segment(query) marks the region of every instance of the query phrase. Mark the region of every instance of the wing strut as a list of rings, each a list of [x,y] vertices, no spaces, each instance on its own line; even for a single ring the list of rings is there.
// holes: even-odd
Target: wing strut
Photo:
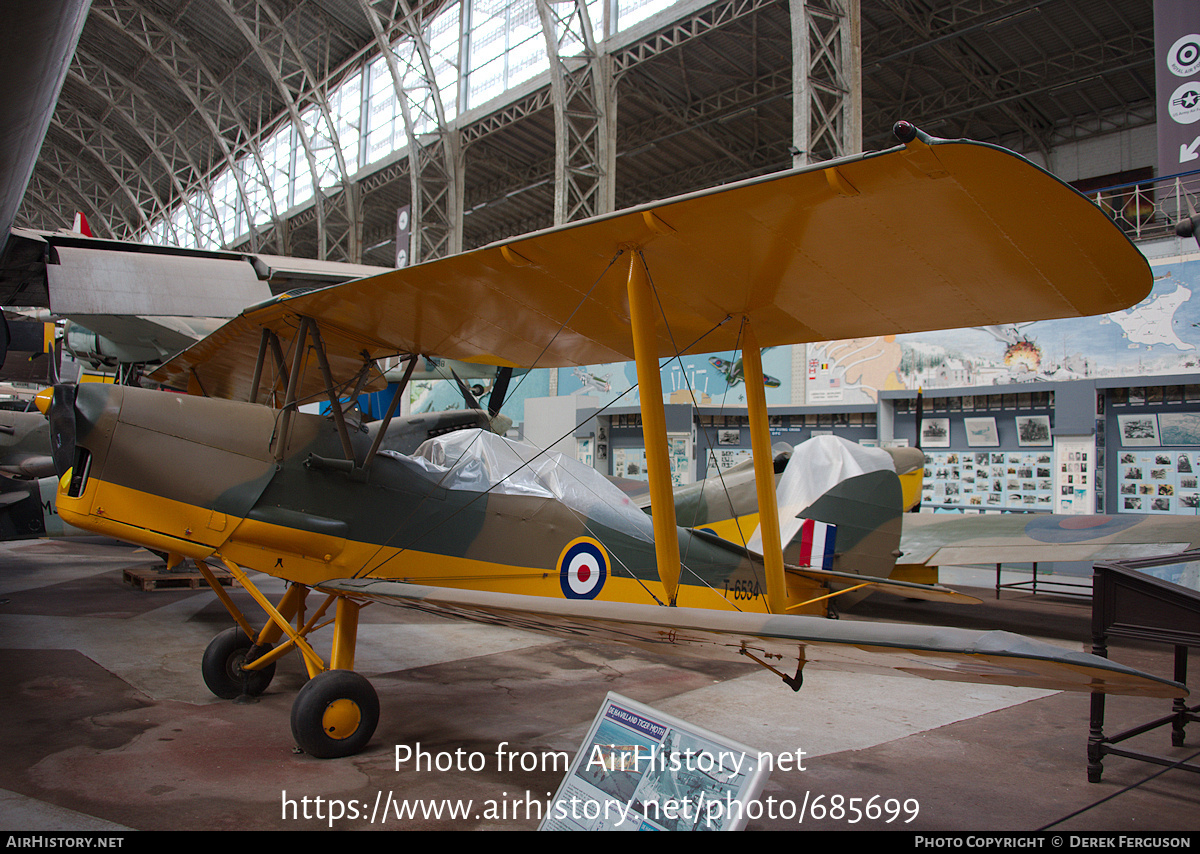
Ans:
[[[299,327],[294,344],[292,367],[289,372],[275,452],[276,462],[282,462],[285,453],[293,414],[296,407],[297,389],[304,362],[306,337],[310,326],[313,322],[307,317],[301,317]]]
[[[270,339],[274,333],[268,328],[264,327],[261,332],[260,341],[251,382],[251,390],[247,400],[254,404],[257,400],[265,361]]]
[[[326,394],[330,403],[332,415],[336,426],[346,459],[353,465],[355,461],[353,448],[349,435],[344,413],[341,406],[323,340],[320,334],[319,325],[316,321],[310,321],[310,333],[318,360],[318,364],[326,385]],[[353,399],[358,398],[356,393]]]
[[[401,381],[396,389],[381,423],[378,428],[375,438],[361,468],[364,472],[368,470],[377,453],[395,412],[402,395],[406,393],[407,387],[419,358],[419,354],[412,354],[408,357],[406,367]]]
[[[628,288],[631,326],[637,376],[640,390],[644,441],[646,448],[656,559],[659,577],[665,587],[667,601],[672,606],[676,604],[680,574],[680,558],[666,430],[665,411],[658,363],[654,305],[644,262],[638,251],[629,251]]]
[[[750,322],[747,317],[744,322],[743,365],[743,376],[746,393],[750,434],[762,539],[762,548],[767,590],[767,605],[772,614],[786,613],[787,599],[778,508],[775,491],[774,465],[770,439],[762,368],[761,351]]]

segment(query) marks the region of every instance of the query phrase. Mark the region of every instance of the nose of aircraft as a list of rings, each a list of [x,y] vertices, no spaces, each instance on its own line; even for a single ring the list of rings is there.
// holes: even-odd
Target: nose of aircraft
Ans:
[[[75,385],[57,384],[51,389],[40,392],[35,401],[40,411],[49,416],[51,452],[56,473],[60,478],[73,466],[76,443],[76,414],[75,407],[76,389]]]

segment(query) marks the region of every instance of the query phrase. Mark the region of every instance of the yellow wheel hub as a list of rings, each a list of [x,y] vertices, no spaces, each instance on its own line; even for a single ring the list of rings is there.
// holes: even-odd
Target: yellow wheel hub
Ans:
[[[322,729],[328,737],[335,739],[343,739],[352,735],[357,731],[362,719],[361,712],[358,705],[352,700],[343,698],[334,701],[327,706],[322,717]]]

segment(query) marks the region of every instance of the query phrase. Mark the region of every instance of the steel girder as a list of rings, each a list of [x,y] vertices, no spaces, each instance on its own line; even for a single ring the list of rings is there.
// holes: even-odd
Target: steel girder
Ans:
[[[611,58],[598,51],[585,0],[535,0],[545,37],[550,69],[551,93],[555,119],[555,165],[554,220],[555,225],[611,212],[615,201],[614,152],[616,85],[611,69]]]
[[[360,0],[360,4],[371,25],[378,49],[385,58],[397,101],[401,109],[408,145],[412,231],[410,257],[414,263],[455,254],[462,249],[464,161],[463,145],[459,133],[449,127],[443,102],[433,69],[429,48],[414,10],[405,0]],[[432,125],[432,131],[420,135],[417,128]],[[406,38],[406,42],[395,48],[397,41]],[[414,106],[421,115],[414,118]]]
[[[554,163],[555,217],[565,220],[606,209],[591,199],[622,163],[622,198],[644,191],[667,196],[695,180],[710,183],[777,166],[789,136],[814,160],[855,149],[847,137],[846,95],[861,89],[847,80],[846,13],[851,0],[701,0],[676,6],[678,18],[625,31],[607,40],[592,34],[592,53],[570,57],[587,38],[577,0],[537,0],[553,74],[550,85],[524,87],[491,113],[448,118],[440,106],[423,28],[446,3],[417,0],[219,0],[212,4],[175,4],[159,0],[94,0],[88,24],[113,50],[100,50],[85,37],[68,85],[92,95],[63,113],[43,154],[44,174],[31,185],[28,210],[58,218],[68,205],[86,212],[99,234],[134,239],[145,222],[171,210],[167,227],[216,230],[217,210],[234,196],[252,227],[248,238],[220,233],[219,240],[247,240],[251,249],[351,259],[362,257],[364,197],[377,209],[408,193],[420,207],[417,258],[437,257],[463,246],[466,146],[494,134],[497,167],[475,176],[469,192],[481,204],[497,188],[491,214],[470,229],[472,242],[549,217],[549,189],[513,202],[511,188],[550,182],[550,159],[543,145],[522,146],[533,131],[545,135],[549,108],[568,122],[557,129]],[[871,145],[884,144],[891,118],[946,119],[951,135],[965,125],[972,135],[1027,150],[1154,122],[1152,98],[1130,90],[1144,74],[1150,30],[1134,3],[1099,0],[1085,8],[1076,0],[936,0],[926,3],[874,0],[864,4],[871,51],[867,107],[890,120],[871,127]],[[415,143],[399,171],[393,158],[365,177],[338,157],[337,128],[325,94],[371,49],[400,40],[412,46],[394,62],[393,85]],[[758,38],[769,26],[771,63],[696,88],[687,98],[670,98],[674,74],[687,63],[693,72],[733,39]],[[300,177],[320,188],[311,207],[289,211],[277,183],[297,170],[277,172],[261,149],[288,120],[297,125]],[[639,151],[666,138],[659,177],[629,178]],[[806,98],[794,98],[793,133],[784,132],[788,98],[803,65]],[[797,7],[806,13],[805,27],[793,27],[793,68],[779,61]],[[602,97],[621,80],[621,147],[614,134],[616,103]],[[231,168],[231,182],[216,199],[212,181]],[[384,224],[373,215],[370,243],[383,239]],[[121,52],[137,58],[106,69],[105,60]],[[104,167],[80,149],[113,158]]]
[[[250,46],[275,85],[286,106],[287,112],[300,139],[311,175],[318,234],[317,253],[319,259],[358,262],[361,258],[361,215],[356,204],[358,195],[351,184],[337,132],[337,125],[330,113],[324,79],[320,79],[309,66],[295,35],[269,5],[261,0],[215,0]],[[337,166],[334,185],[340,187],[341,205],[336,205],[324,193],[325,176],[317,154],[329,149]],[[301,112],[301,105],[310,101],[318,110],[317,120],[308,124]],[[324,30],[318,30],[317,39],[329,37]]]
[[[254,109],[232,99],[220,78],[209,69],[206,62],[188,47],[188,39],[182,38],[170,23],[162,20],[138,2],[122,2],[118,0],[93,0],[88,20],[108,27],[111,33],[131,42],[141,54],[141,61],[157,66],[166,80],[171,81],[207,129],[220,154],[218,161],[225,168],[232,170],[240,200],[250,222],[254,222],[261,218],[246,185],[256,171],[259,183],[268,189],[265,195],[270,221],[276,224],[276,251],[286,255],[290,247],[285,224],[276,208],[267,171],[246,118]],[[239,168],[239,160],[250,159],[255,169],[248,173]],[[251,248],[257,252],[260,247],[256,231],[251,228]],[[199,181],[207,183],[215,176],[215,169],[208,174],[198,174]],[[130,240],[134,234],[114,235]]]
[[[826,160],[859,152],[862,148],[861,113],[861,50],[859,0],[790,0],[793,41],[793,163],[798,165]]]

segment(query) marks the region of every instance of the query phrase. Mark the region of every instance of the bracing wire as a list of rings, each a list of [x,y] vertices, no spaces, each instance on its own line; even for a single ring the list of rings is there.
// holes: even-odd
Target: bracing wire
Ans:
[[[447,515],[435,525],[422,531],[402,546],[395,547],[395,552],[370,567],[366,564],[354,576],[360,577],[374,573],[399,554],[414,547],[417,542],[450,522],[458,515],[488,495],[511,477],[548,453],[547,449],[542,449],[488,489],[479,493],[453,513]],[[615,405],[624,397],[637,388],[636,383],[590,416],[589,420]],[[727,322],[728,318],[724,318],[696,339],[690,346],[694,346]],[[662,604],[631,570],[622,563],[622,568],[634,578],[658,604]],[[575,427],[559,438],[560,441],[574,434]],[[658,368],[660,369],[671,362],[670,358]],[[701,578],[701,583],[711,587]],[[383,549],[381,545],[375,556]],[[422,504],[428,498],[421,498]]]

